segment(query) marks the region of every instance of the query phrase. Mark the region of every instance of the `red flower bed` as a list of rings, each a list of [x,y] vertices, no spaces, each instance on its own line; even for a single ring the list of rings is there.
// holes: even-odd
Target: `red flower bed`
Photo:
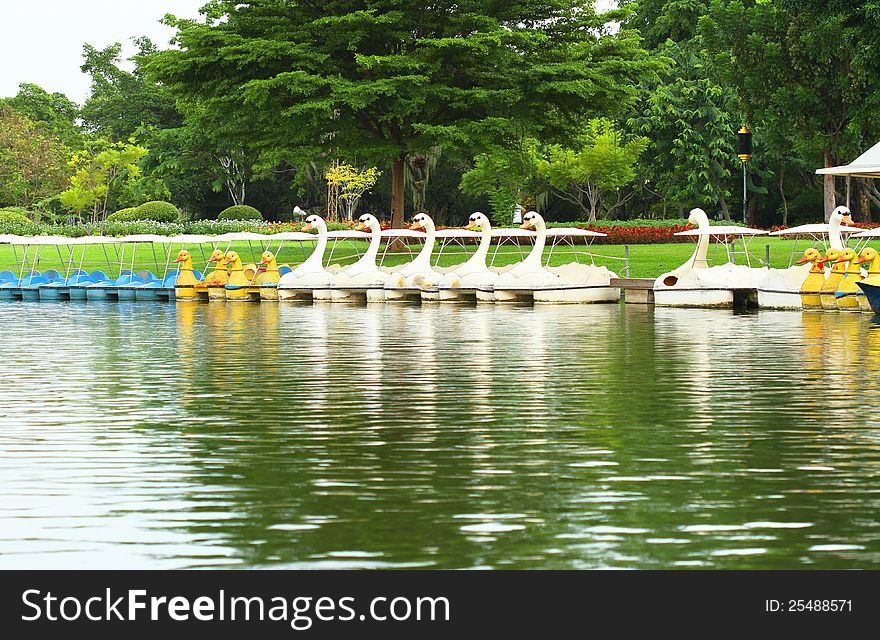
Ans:
[[[590,230],[607,234],[607,237],[599,237],[594,240],[594,244],[647,244],[693,242],[693,238],[685,236],[677,236],[673,234],[694,228],[692,225],[679,225],[659,227],[649,226],[594,226],[585,227]]]

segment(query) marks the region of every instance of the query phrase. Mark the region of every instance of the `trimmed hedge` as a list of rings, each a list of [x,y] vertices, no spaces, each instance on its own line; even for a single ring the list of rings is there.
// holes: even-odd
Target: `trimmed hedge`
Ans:
[[[161,222],[177,222],[180,215],[178,208],[174,205],[170,203],[161,201],[152,201],[143,204],[136,208],[135,213],[137,220],[147,220]]]
[[[220,213],[217,220],[250,220],[259,221],[263,219],[262,214],[255,208],[248,205],[233,205]]]
[[[132,207],[121,209],[107,216],[106,221],[109,222],[128,222],[137,220],[139,218],[136,217],[137,207]]]
[[[8,208],[0,209],[0,222],[5,224],[9,223],[26,224],[32,223],[31,222],[30,218],[26,215],[25,210],[17,207],[10,207]]]

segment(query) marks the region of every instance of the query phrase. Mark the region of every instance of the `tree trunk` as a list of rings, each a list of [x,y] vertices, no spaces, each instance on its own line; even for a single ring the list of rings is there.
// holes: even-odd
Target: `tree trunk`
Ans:
[[[404,224],[405,194],[405,171],[404,160],[405,154],[401,153],[401,155],[394,159],[392,165],[392,202],[391,207],[392,211],[391,228],[402,228]]]
[[[727,203],[725,198],[722,194],[719,198],[719,204],[721,208],[724,220],[729,221],[731,220],[730,215],[728,203]]]
[[[857,191],[858,197],[858,205],[860,212],[860,221],[869,223],[873,222],[871,211],[870,200],[865,185],[867,179],[860,179],[856,181],[858,185]]]
[[[750,227],[756,227],[757,209],[757,198],[753,197],[749,201],[747,205],[747,225]]]
[[[783,215],[782,226],[788,226],[788,206],[784,190],[784,169],[781,169],[779,176],[779,190],[782,201],[783,207]]]
[[[835,191],[835,177],[832,175],[825,175],[823,180],[824,188],[824,214],[825,222],[830,221],[830,216],[836,206]],[[827,148],[824,152],[824,164],[826,168],[833,166],[831,152]]]

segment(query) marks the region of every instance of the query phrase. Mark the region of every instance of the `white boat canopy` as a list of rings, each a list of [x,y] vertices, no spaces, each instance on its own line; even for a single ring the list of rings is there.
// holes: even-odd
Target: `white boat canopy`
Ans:
[[[880,237],[880,227],[871,229],[864,230],[860,230],[860,232],[852,236],[855,238],[873,238]]]
[[[10,241],[9,244],[16,245],[49,246],[68,246],[77,243],[77,239],[71,237],[59,236],[34,236],[32,237],[19,237]]]
[[[344,230],[328,231],[328,238],[335,239],[362,239],[367,238],[371,235],[365,232],[348,229]]]
[[[22,236],[18,236],[14,234],[0,234],[0,244],[10,244],[22,238]]]
[[[283,241],[313,241],[317,240],[318,235],[305,232],[300,232],[292,231],[290,232],[283,232],[267,236],[270,240]]]
[[[481,236],[481,233],[473,230],[454,228],[450,228],[446,229],[441,229],[436,231],[436,238],[447,238],[451,239],[456,238],[476,238]]]
[[[587,229],[575,228],[556,227],[547,229],[547,237],[607,237],[606,233],[592,231]]]
[[[153,234],[137,234],[133,235],[125,236],[118,239],[119,242],[128,243],[163,243],[167,241],[168,236],[164,236]]]
[[[795,235],[810,236],[828,236],[829,223],[812,223],[788,228],[772,232],[768,235],[775,236]],[[838,228],[841,234],[854,234],[864,230],[860,228],[842,225]]]
[[[728,225],[730,226],[713,226],[708,228],[687,230],[675,233],[676,236],[710,236],[714,237],[733,236],[749,236],[766,235],[769,233],[764,230]]]
[[[816,174],[853,177],[870,178],[880,178],[880,141],[849,164],[832,167],[822,168],[816,170]]]
[[[508,238],[519,237],[534,237],[537,232],[516,227],[515,227],[513,228],[493,228],[491,232],[492,237]]]
[[[213,241],[220,242],[249,241],[258,241],[262,242],[268,240],[273,236],[269,235],[261,234],[250,232],[232,232],[213,237]]]
[[[84,236],[77,238],[71,238],[72,244],[86,245],[99,244],[111,244],[120,242],[120,238],[104,236]]]
[[[423,231],[407,229],[389,229],[381,231],[381,237],[386,238],[400,238],[404,237],[409,238],[425,238],[427,234]]]
[[[216,242],[215,236],[200,234],[181,234],[183,235],[169,236],[162,242],[173,244],[207,244]]]

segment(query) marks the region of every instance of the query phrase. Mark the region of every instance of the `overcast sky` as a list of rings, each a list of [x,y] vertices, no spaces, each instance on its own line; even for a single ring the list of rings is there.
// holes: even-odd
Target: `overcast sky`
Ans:
[[[180,17],[197,17],[199,8],[205,4],[205,0],[0,0],[0,97],[15,95],[21,82],[35,83],[50,92],[61,92],[81,104],[89,92],[89,78],[80,71],[82,47],[86,41],[99,49],[116,42],[124,43],[123,54],[126,58],[135,52],[131,39],[145,34],[161,47],[166,46],[174,31],[158,22],[168,12]],[[609,0],[599,0],[598,6],[603,9],[614,3]]]
[[[123,43],[125,57],[135,52],[130,38],[146,35],[161,47],[165,47],[174,31],[158,22],[167,12],[182,17],[196,17],[205,0],[0,0],[0,97],[15,95],[21,82],[34,82],[50,92],[60,91],[81,104],[89,90],[89,78],[80,71],[82,47],[85,41],[101,49],[115,42]]]

